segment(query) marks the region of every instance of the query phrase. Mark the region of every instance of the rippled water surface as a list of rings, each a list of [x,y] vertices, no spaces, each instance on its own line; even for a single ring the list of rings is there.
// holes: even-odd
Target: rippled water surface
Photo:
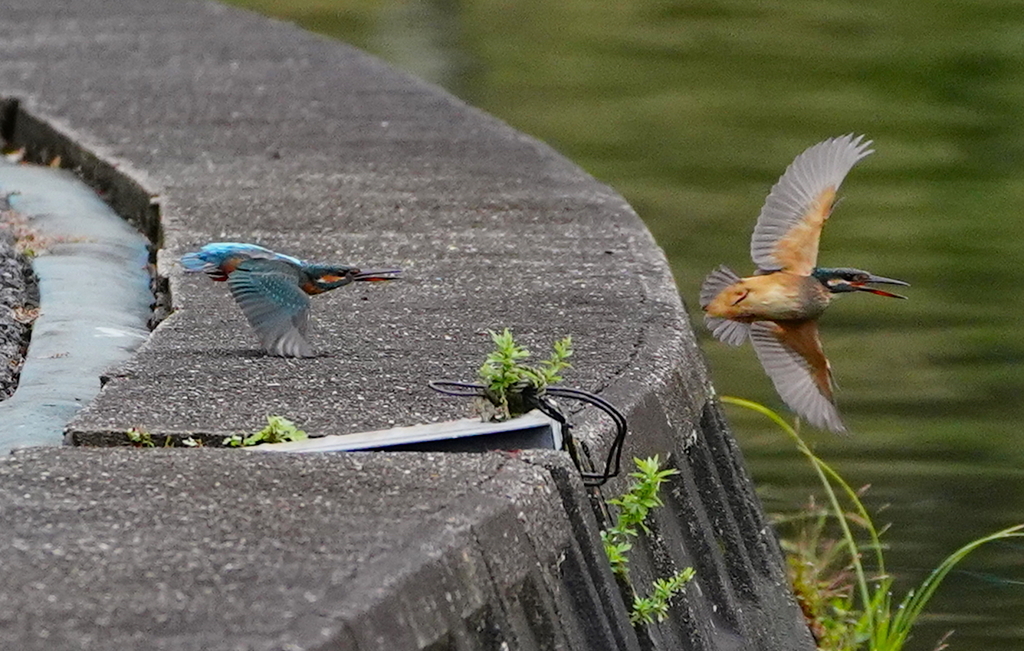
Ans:
[[[819,452],[857,485],[872,484],[866,500],[888,524],[889,566],[910,585],[961,544],[1024,519],[1024,193],[1024,8],[1013,0],[802,1],[757,4],[748,0],[490,1],[244,0],[245,4],[349,41],[460,96],[550,144],[620,191],[640,213],[670,257],[681,292],[692,312],[702,276],[719,262],[749,272],[749,234],[768,189],[796,154],[824,137],[861,131],[874,139],[877,153],[857,166],[844,184],[844,199],[826,228],[820,258],[822,265],[858,267],[911,282],[909,302],[858,294],[837,302],[822,321],[822,336],[841,388],[841,408],[854,436],[809,433]],[[910,647],[929,650],[946,630],[956,628],[951,647],[963,651],[1024,650],[1024,545],[996,544],[968,559],[941,589]],[[752,414],[729,412],[769,510],[786,510],[804,501],[816,482],[783,438]],[[719,391],[780,406],[749,347],[733,350],[713,342],[700,332]]]

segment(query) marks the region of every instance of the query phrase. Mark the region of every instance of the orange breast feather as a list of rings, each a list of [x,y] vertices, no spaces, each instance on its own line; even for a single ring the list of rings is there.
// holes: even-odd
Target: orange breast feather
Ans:
[[[788,320],[806,318],[806,307],[803,299],[803,288],[806,278],[785,272],[778,272],[766,275],[746,277],[724,289],[707,305],[706,312],[710,316],[742,321],[771,320]]]

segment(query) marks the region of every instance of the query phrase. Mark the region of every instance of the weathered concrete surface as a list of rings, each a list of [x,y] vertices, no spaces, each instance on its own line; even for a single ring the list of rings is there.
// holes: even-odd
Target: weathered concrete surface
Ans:
[[[514,648],[616,649],[631,646],[597,620],[587,621],[575,601],[599,603],[602,597],[586,579],[588,555],[574,535],[555,483],[546,468],[503,455],[369,454],[284,456],[217,451],[34,449],[0,461],[0,548],[4,549],[0,577],[0,648],[23,651],[65,649],[339,649],[498,649],[503,638]],[[549,577],[578,572],[565,578],[563,589]],[[562,629],[549,624],[561,616]]]
[[[73,633],[42,649],[82,648],[115,632],[138,648],[632,649],[809,649],[813,647],[785,585],[780,556],[717,407],[665,259],[625,201],[544,145],[352,49],[254,15],[187,0],[9,0],[0,16],[0,95],[19,100],[2,108],[1,133],[45,159],[58,154],[163,246],[158,267],[168,279],[176,310],[70,427],[75,440],[101,440],[138,426],[158,435],[252,431],[268,413],[288,416],[312,433],[340,433],[462,416],[461,402],[437,397],[424,386],[430,378],[469,379],[489,345],[484,330],[508,326],[535,349],[571,332],[578,350],[567,382],[596,392],[623,408],[633,428],[625,455],[665,455],[683,473],[654,525],[658,535],[633,558],[637,586],[692,563],[699,573],[667,622],[634,639],[600,553],[581,490],[556,462],[527,483],[559,491],[561,504],[524,498],[523,480],[486,469],[502,457],[383,457],[356,472],[348,455],[250,460],[228,451],[164,452],[47,450],[16,457],[0,482],[18,508],[4,508],[3,529],[31,518],[7,565],[26,564],[2,584],[23,649],[38,631],[74,617]],[[223,287],[180,273],[177,256],[210,240],[254,241],[301,257],[403,267],[404,281],[334,292],[314,299],[312,344],[324,354],[312,360],[265,358]],[[490,568],[483,616],[458,619],[439,586],[453,584],[469,596],[479,583],[473,569],[431,570],[420,544],[458,551],[437,518],[468,523]],[[104,590],[67,578],[43,599],[32,595],[57,579],[35,547],[49,531],[54,549],[81,549],[94,533],[110,548],[132,550],[156,540],[174,562],[126,552],[90,575]],[[338,472],[361,517],[327,509],[287,518],[268,495],[262,509],[245,507],[253,489],[304,500],[320,483],[305,480],[312,463],[322,479]],[[280,539],[312,529],[352,553],[321,564],[315,556],[276,553]],[[159,615],[168,603],[210,602],[222,582],[231,589],[216,613],[169,621]],[[532,546],[547,551],[567,550],[566,522],[581,552],[556,562],[510,551],[550,529],[556,540]],[[608,426],[585,411],[575,418],[596,462],[608,442]],[[162,497],[133,528],[124,492],[140,486]],[[112,621],[102,593],[135,594],[138,617]],[[237,519],[183,486],[223,481],[215,496],[244,513]],[[352,623],[328,645],[310,641],[324,621]],[[434,490],[448,514],[416,508],[418,494]],[[308,592],[317,598],[315,618],[288,617]],[[383,539],[395,543],[366,566],[357,552]],[[78,520],[83,495],[95,502],[95,518]],[[328,565],[347,590],[324,591]],[[468,502],[462,481],[488,488]],[[474,504],[492,494],[503,496],[490,511]],[[117,577],[143,576],[136,590]],[[220,564],[203,566],[207,552],[219,554]],[[187,464],[177,479],[169,465]],[[469,643],[462,630],[479,631]]]
[[[5,11],[0,76],[4,95],[18,98],[29,112],[54,118],[75,140],[142,180],[160,199],[165,237],[159,270],[170,277],[176,311],[131,364],[72,425],[75,432],[123,431],[129,425],[156,431],[220,432],[253,429],[268,412],[289,416],[313,434],[364,430],[449,417],[458,408],[425,389],[431,378],[470,378],[488,345],[484,329],[508,326],[537,347],[571,332],[579,344],[572,382],[594,389],[623,374],[651,372],[636,356],[653,352],[645,342],[654,332],[682,327],[667,265],[642,224],[619,196],[546,147],[441,93],[336,43],[218,5],[94,0],[60,7],[60,20],[33,1],[16,0]],[[252,241],[308,259],[403,267],[402,283],[348,288],[316,298],[312,315],[312,344],[323,356],[294,363],[264,356],[223,286],[179,274],[177,256],[211,240]]]
[[[0,195],[9,195],[12,219],[18,220],[36,252],[31,265],[37,280],[39,303],[45,306],[32,324],[31,342],[14,395],[0,404],[0,454],[7,454],[12,448],[61,443],[65,426],[82,407],[90,403],[101,389],[100,377],[106,369],[126,361],[149,336],[152,297],[148,258],[148,241],[69,171],[34,165],[15,165],[0,160]]]

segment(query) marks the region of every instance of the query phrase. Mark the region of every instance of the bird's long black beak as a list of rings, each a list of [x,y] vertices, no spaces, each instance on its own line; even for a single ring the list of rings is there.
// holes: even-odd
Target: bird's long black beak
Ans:
[[[402,272],[398,269],[375,269],[371,270],[361,270],[356,274],[352,276],[352,281],[385,281],[397,279],[397,275]]]
[[[866,281],[857,283],[850,283],[855,290],[867,292],[882,296],[901,299],[905,299],[908,297],[898,294],[892,293],[872,287],[868,287],[866,283],[883,284],[888,284],[900,286],[909,286],[909,283],[903,281],[874,275],[870,275]]]

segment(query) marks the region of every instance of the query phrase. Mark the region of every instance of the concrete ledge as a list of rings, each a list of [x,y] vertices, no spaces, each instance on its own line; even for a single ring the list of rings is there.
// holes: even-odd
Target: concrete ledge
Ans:
[[[511,648],[636,649],[629,630],[607,628],[618,619],[587,620],[591,606],[614,603],[587,579],[598,566],[581,551],[595,541],[577,539],[553,476],[541,466],[500,455],[367,454],[282,456],[234,453],[228,450],[36,450],[19,452],[0,464],[0,506],[7,524],[0,532],[4,555],[0,604],[0,646],[7,649],[499,649],[499,640],[512,640]],[[588,538],[596,535],[592,515],[583,509],[573,517],[586,522]],[[605,564],[604,590],[612,583]],[[562,456],[546,459],[561,468]],[[572,493],[583,494],[577,481]]]
[[[594,516],[605,496],[585,494],[562,456],[363,455],[257,458],[232,451],[32,450],[0,464],[0,517],[13,523],[2,561],[0,628],[12,648],[303,649],[810,649],[814,647],[786,587],[779,552],[718,409],[665,258],[626,201],[544,145],[432,88],[348,47],[261,17],[213,4],[178,0],[81,0],[15,0],[0,18],[0,95],[13,99],[0,110],[0,132],[42,159],[55,154],[92,181],[160,247],[156,263],[173,299],[173,311],[129,365],[112,371],[102,394],[69,425],[74,440],[114,440],[132,426],[160,435],[222,434],[256,430],[267,413],[288,416],[313,434],[335,434],[463,416],[464,404],[429,392],[426,379],[470,377],[489,345],[484,330],[509,326],[533,349],[572,333],[578,351],[566,383],[599,393],[623,409],[632,424],[625,457],[661,454],[683,473],[654,525],[657,535],[633,557],[636,585],[691,564],[699,571],[667,623],[634,633],[599,547]],[[211,240],[251,241],[306,258],[403,267],[406,281],[314,298],[312,344],[322,355],[306,361],[262,356],[239,311],[221,287],[180,273],[178,255]],[[608,424],[587,410],[573,416],[595,466],[609,442]]]
[[[126,169],[119,169],[117,165],[100,157],[76,139],[75,134],[67,132],[58,127],[59,121],[47,122],[29,112],[20,111],[17,97],[0,98],[0,133],[5,141],[13,143],[30,143],[29,156],[37,163],[49,164],[59,158],[62,167],[73,169],[87,183],[96,189],[98,194],[119,214],[132,224],[158,248],[162,241],[162,228],[157,197],[150,194],[137,179],[142,174]]]

